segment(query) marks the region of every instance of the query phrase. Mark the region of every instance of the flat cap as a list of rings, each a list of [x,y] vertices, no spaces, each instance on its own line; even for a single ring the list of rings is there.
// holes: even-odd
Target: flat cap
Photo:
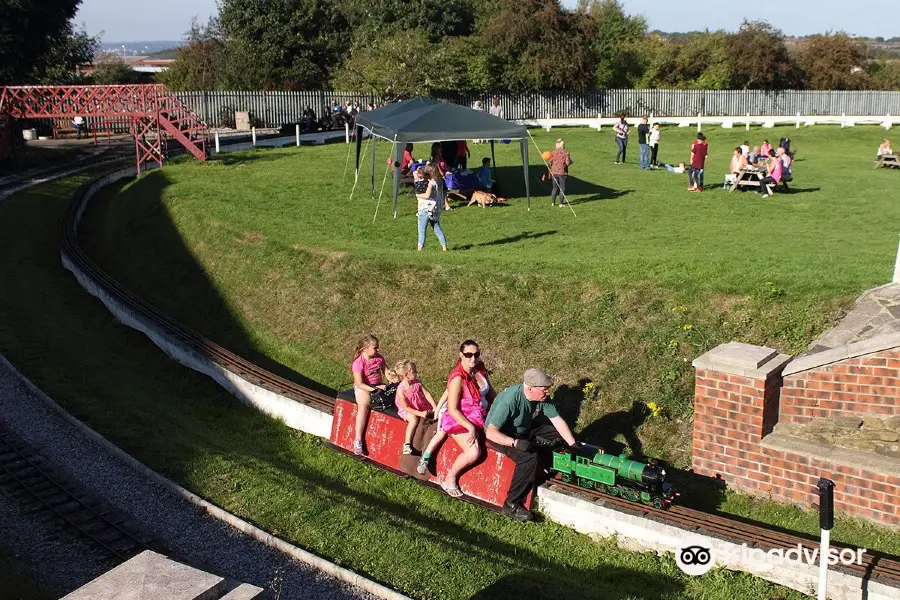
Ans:
[[[554,383],[553,378],[542,370],[535,368],[531,368],[525,372],[523,380],[524,384],[533,387],[551,387]]]

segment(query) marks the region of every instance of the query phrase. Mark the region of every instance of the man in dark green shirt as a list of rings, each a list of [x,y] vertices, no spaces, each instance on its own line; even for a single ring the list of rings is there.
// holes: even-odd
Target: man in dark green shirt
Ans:
[[[522,505],[536,480],[540,455],[549,452],[553,445],[561,439],[569,446],[574,446],[576,442],[569,426],[558,413],[554,404],[549,401],[550,389],[553,384],[553,378],[538,369],[530,369],[525,372],[523,384],[507,388],[498,394],[488,413],[485,423],[486,437],[491,447],[512,459],[516,464],[512,480],[503,509],[504,513],[520,521],[533,520],[533,515]]]

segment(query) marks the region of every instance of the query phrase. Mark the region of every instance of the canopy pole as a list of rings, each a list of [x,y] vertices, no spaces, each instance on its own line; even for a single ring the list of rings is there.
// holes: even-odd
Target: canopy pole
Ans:
[[[378,211],[380,206],[380,202],[383,195],[384,186],[386,182],[388,171],[392,168],[392,163],[386,166],[386,167],[381,188],[376,206],[375,212],[373,218],[373,224],[377,218]]]
[[[396,221],[397,215],[397,204],[399,189],[401,170],[401,160],[403,157],[403,153],[405,150],[405,145],[401,148],[397,141],[398,134],[395,133],[392,150],[393,160],[393,216]]]
[[[542,153],[536,141],[528,130],[528,135],[531,139],[540,156],[542,161],[545,165],[549,172],[550,167],[548,162],[543,159]],[[570,209],[574,216],[578,217],[571,204],[568,200],[564,192],[560,188],[559,192],[563,200]],[[552,178],[551,174],[551,186],[556,185]],[[527,189],[527,182],[526,187]]]
[[[375,173],[376,151],[376,139],[373,134],[372,139],[371,169],[371,195],[373,202],[375,199],[374,187],[375,179]]]
[[[492,168],[491,171],[492,179],[496,180],[494,170],[496,168],[495,151],[495,140],[490,140],[491,148]]]
[[[356,170],[357,175],[353,186],[351,191],[350,200],[352,200],[353,195],[358,182],[359,166],[359,156],[358,154],[357,161],[357,172]],[[370,136],[370,142],[374,137],[375,136]],[[368,150],[368,145],[367,143],[366,150],[367,152]],[[364,151],[363,156],[365,156],[365,152]]]
[[[362,145],[362,138],[361,134],[362,130],[362,126],[357,126],[356,153],[355,184],[358,179],[359,175],[360,157],[360,153]]]
[[[530,213],[531,208],[530,205],[530,191],[529,168],[528,147],[527,140],[523,139],[520,139],[520,149],[522,154],[523,166],[523,172],[525,180],[525,188],[527,199],[527,209]]]
[[[342,182],[346,184],[346,179],[349,163],[350,158],[354,145],[348,144],[348,150],[347,157],[345,163],[345,168],[343,177]]]

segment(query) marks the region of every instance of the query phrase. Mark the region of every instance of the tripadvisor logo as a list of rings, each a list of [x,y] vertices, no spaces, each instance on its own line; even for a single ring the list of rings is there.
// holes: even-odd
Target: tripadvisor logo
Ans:
[[[726,549],[716,551],[710,539],[696,535],[690,535],[680,541],[675,556],[678,567],[687,574],[696,576],[705,574],[715,566],[716,557],[720,556],[723,563],[735,563],[764,562],[772,566],[805,564],[815,565],[819,558],[819,548],[806,547],[799,543],[794,547],[765,550],[761,548],[751,548],[745,543],[738,547],[729,545]],[[836,548],[830,547],[827,557],[827,563],[832,566],[839,564],[846,566],[861,565],[867,549]]]

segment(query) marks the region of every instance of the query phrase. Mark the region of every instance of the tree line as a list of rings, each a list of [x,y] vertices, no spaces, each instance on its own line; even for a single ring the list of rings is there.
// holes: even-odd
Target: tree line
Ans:
[[[868,51],[867,43],[839,31],[792,40],[766,21],[744,21],[736,32],[722,30],[669,34],[649,31],[644,17],[627,14],[618,0],[580,0],[576,8],[568,11],[556,0],[444,0],[440,3],[415,0],[219,0],[218,14],[206,23],[193,23],[174,63],[159,79],[175,90],[340,90],[399,96],[458,93],[561,91],[576,92],[612,88],[744,89],[900,89],[900,61]],[[73,28],[71,20],[81,0],[0,0],[8,17],[0,21],[0,83],[65,83],[78,80],[77,66],[88,61],[97,48],[97,40]],[[93,81],[108,83],[128,78],[127,69],[107,58]]]

